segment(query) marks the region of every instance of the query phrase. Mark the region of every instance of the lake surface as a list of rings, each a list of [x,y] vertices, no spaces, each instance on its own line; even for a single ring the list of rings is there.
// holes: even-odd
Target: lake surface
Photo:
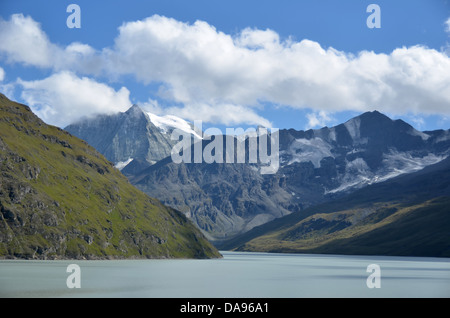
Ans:
[[[357,256],[223,252],[224,259],[202,260],[127,260],[83,261],[79,260],[65,261],[0,260],[0,297],[95,297],[180,298],[282,298],[335,297],[368,298],[374,297],[397,298],[435,298],[450,297],[450,259],[408,257]],[[367,267],[372,264],[378,265],[380,270],[380,288],[368,288],[367,281],[372,272],[367,272]],[[80,269],[79,276],[80,288],[68,288],[67,279],[73,273],[66,271],[69,264],[77,264]]]

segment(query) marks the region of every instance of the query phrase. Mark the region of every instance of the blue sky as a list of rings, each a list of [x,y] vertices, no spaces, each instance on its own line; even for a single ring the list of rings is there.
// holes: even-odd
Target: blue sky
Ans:
[[[163,115],[172,114],[191,120],[203,120],[206,126],[227,127],[243,127],[261,124],[279,128],[307,129],[335,125],[365,111],[377,109],[394,118],[402,118],[421,130],[450,129],[450,37],[450,2],[443,0],[377,1],[348,0],[270,1],[182,1],[125,1],[1,0],[0,5],[0,90],[9,97],[27,104],[48,123],[61,126],[93,113],[124,111],[132,103],[138,103],[150,111]],[[81,28],[68,28],[66,7],[73,3],[81,7]],[[372,3],[380,6],[381,29],[367,28],[367,6]]]

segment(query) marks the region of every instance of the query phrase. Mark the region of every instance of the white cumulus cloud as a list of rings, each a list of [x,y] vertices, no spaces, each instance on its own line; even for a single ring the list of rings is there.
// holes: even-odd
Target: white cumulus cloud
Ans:
[[[188,105],[198,103],[218,106],[224,104],[239,105],[251,110],[262,101],[300,108],[308,108],[330,112],[349,110],[363,111],[376,109],[392,113],[419,112],[449,114],[450,90],[450,59],[445,53],[422,46],[405,47],[399,48],[388,54],[364,51],[355,55],[322,46],[318,43],[310,40],[294,41],[282,41],[276,32],[269,30],[246,29],[234,36],[220,32],[206,22],[200,21],[190,24],[157,15],[143,20],[125,23],[120,28],[114,47],[105,50],[104,55],[106,59],[113,62],[107,71],[122,74],[131,74],[144,83],[162,82],[160,93],[163,97]]]
[[[128,89],[122,86],[118,91],[105,84],[86,77],[81,78],[70,72],[66,71],[62,71],[54,74],[42,80],[26,81],[19,79],[17,83],[23,87],[22,97],[37,115],[47,123],[62,127],[74,122],[82,117],[102,113],[114,113],[127,110],[131,105],[129,97],[130,93]]]
[[[88,45],[76,42],[70,44],[66,47],[62,47],[52,43],[46,34],[41,28],[41,25],[30,17],[22,14],[13,14],[9,20],[4,20],[0,18],[0,51],[6,58],[7,62],[14,63],[19,63],[44,68],[51,68],[56,70],[69,69],[74,71],[77,70],[93,73],[100,70],[101,64],[101,60],[95,50]]]
[[[445,31],[450,34],[450,16],[444,23],[445,27]]]
[[[323,111],[309,113],[305,116],[307,116],[308,122],[306,127],[304,128],[306,129],[319,128],[324,127],[333,120],[329,114],[327,112]]]
[[[51,57],[53,53],[58,48],[53,44],[52,44],[45,33],[41,29],[39,24],[30,17],[26,17],[22,14],[14,14],[9,21],[7,21],[0,19],[0,51],[5,53],[9,62],[20,62],[29,65],[44,67],[50,67],[52,62]]]
[[[235,126],[243,123],[254,126],[261,125],[270,128],[273,126],[271,122],[259,115],[251,108],[233,104],[216,104],[212,105],[204,103],[189,103],[181,107],[170,107],[165,110],[165,113],[175,115],[191,121],[201,120],[204,122],[215,124],[223,124],[229,126]]]
[[[51,104],[55,100],[40,92],[51,92],[50,82],[61,77],[67,82],[78,83],[87,93],[79,91],[79,95],[93,96],[91,87],[79,83],[94,83],[105,96],[98,95],[92,100],[109,100],[112,96],[120,98],[121,106],[126,105],[129,93],[125,88],[118,91],[96,81],[94,76],[101,75],[117,80],[133,77],[141,83],[159,85],[159,98],[165,100],[165,104],[181,105],[157,110],[178,115],[191,120],[197,119],[225,124],[238,123],[270,125],[270,121],[257,113],[262,107],[285,106],[301,109],[311,109],[309,121],[312,126],[328,121],[324,115],[342,111],[366,111],[374,109],[396,115],[411,113],[450,115],[450,57],[444,52],[422,46],[400,47],[391,52],[379,53],[364,51],[354,54],[323,46],[313,40],[305,39],[299,41],[281,39],[276,31],[246,28],[235,34],[225,34],[203,20],[189,23],[157,15],[136,21],[127,22],[120,26],[113,46],[97,50],[84,43],[72,43],[64,47],[52,43],[39,24],[30,17],[17,14],[7,21],[0,19],[0,56],[4,56],[7,62],[24,64],[53,69],[56,74],[43,80],[21,82],[25,90],[22,95],[35,102],[34,94],[39,94],[39,99],[45,98],[41,111],[48,116],[53,112],[74,116],[69,110],[70,99]],[[78,112],[90,112],[91,108],[75,103]],[[109,109],[105,107],[93,107],[97,111]],[[91,78],[78,78],[77,73]],[[450,19],[445,25],[450,26]]]

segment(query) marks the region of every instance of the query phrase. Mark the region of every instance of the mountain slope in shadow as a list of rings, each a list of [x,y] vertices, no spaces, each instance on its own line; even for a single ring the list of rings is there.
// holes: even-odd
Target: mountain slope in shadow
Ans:
[[[441,162],[414,173],[398,177],[381,183],[368,186],[349,195],[334,201],[312,207],[265,224],[223,244],[220,248],[244,251],[350,254],[421,256],[450,257],[450,157]]]

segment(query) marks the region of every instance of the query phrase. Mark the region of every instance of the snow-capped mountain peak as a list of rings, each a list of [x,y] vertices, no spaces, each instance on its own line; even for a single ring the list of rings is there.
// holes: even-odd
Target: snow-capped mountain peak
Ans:
[[[326,127],[308,132],[300,131],[283,131],[284,143],[284,148],[280,150],[281,164],[286,167],[295,163],[302,164],[312,163],[318,174],[322,178],[330,173],[332,177],[326,187],[325,193],[336,193],[382,181],[404,174],[415,172],[429,165],[435,164],[447,158],[450,153],[448,146],[449,142],[444,138],[446,132],[421,132],[402,120],[393,120],[381,113],[375,111],[362,114],[334,127]]]
[[[159,116],[149,112],[147,112],[148,117],[149,116],[150,120],[155,126],[159,128],[162,133],[166,134],[170,133],[175,129],[179,129],[187,133],[192,134],[195,138],[202,139],[202,137],[199,133],[195,131],[192,124],[183,119],[176,116],[172,115]]]

